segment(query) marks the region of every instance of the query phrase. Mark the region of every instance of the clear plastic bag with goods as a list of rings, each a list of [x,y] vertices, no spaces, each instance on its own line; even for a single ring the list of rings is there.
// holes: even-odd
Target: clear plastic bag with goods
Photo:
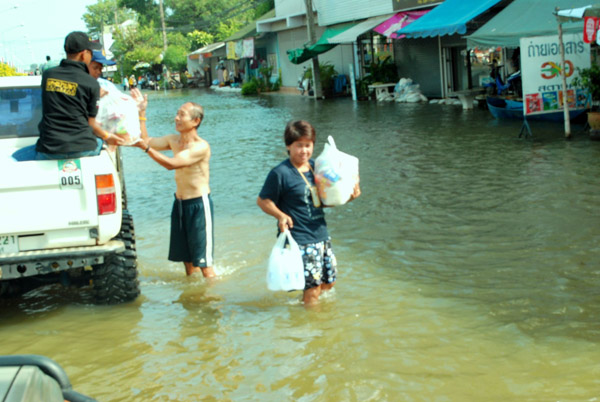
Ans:
[[[288,229],[279,235],[270,256],[267,273],[267,286],[270,291],[277,291],[303,290],[305,285],[304,268],[300,249]],[[288,242],[288,247],[286,247],[286,239]]]
[[[129,95],[122,93],[114,84],[107,80],[99,79],[100,88],[106,92],[100,99],[98,113],[96,117],[97,121],[104,130],[124,137],[126,141],[124,145],[130,145],[138,141],[141,135],[138,110],[136,101]]]
[[[335,206],[342,205],[348,202],[359,179],[359,162],[358,158],[340,151],[336,147],[333,137],[329,136],[322,152],[317,158],[315,162],[315,180],[320,198],[323,204],[329,206]]]

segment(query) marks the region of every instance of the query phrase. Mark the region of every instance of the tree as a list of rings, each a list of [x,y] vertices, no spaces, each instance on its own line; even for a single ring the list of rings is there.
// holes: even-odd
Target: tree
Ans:
[[[135,11],[139,17],[140,24],[145,24],[153,22],[158,25],[160,24],[160,16],[159,7],[157,3],[153,0],[117,0],[119,7],[123,7],[128,8]]]
[[[82,17],[86,25],[88,31],[92,37],[99,37],[103,31],[103,27],[116,24],[121,23],[129,19],[134,19],[136,14],[132,11],[118,6],[117,0],[98,0],[97,4],[94,4],[86,7],[87,11]]]
[[[191,51],[208,45],[215,42],[214,36],[212,34],[202,31],[195,30],[186,35],[191,42]]]

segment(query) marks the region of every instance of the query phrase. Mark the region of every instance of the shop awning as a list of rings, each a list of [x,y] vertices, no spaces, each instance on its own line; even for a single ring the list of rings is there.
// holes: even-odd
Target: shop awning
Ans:
[[[570,9],[589,5],[590,0],[515,0],[479,29],[471,35],[467,36],[467,44],[468,48],[480,47],[484,48],[501,47],[516,48],[520,46],[520,38],[525,37],[557,35],[557,20],[554,14],[557,6],[560,9]],[[572,32],[583,32],[583,20],[578,22],[563,24],[563,33]]]
[[[329,44],[328,39],[341,33],[348,29],[352,28],[355,24],[346,24],[335,27],[328,27],[324,32],[316,43],[312,45],[304,45],[303,47],[294,49],[287,50],[289,60],[294,64],[300,64],[334,48],[338,44]]]
[[[500,0],[447,0],[434,8],[426,15],[398,31],[397,35],[405,35],[410,38],[432,37],[456,34],[465,34],[467,31],[466,24],[473,19],[487,11],[490,8],[500,2]]]
[[[332,44],[351,43],[356,41],[357,37],[366,32],[371,30],[385,21],[393,15],[388,14],[388,15],[373,17],[356,24],[352,27],[339,34],[328,39],[328,43]]]
[[[394,15],[379,25],[374,28],[373,30],[387,37],[394,39],[398,39],[406,36],[399,36],[396,32],[429,12],[431,10],[420,10],[414,11],[400,12]]]
[[[215,42],[217,43],[210,44],[204,47],[200,48],[189,54],[188,53],[188,58],[191,59],[198,59],[200,55],[201,56],[206,57],[210,57],[210,54],[215,51],[225,46],[225,42]]]

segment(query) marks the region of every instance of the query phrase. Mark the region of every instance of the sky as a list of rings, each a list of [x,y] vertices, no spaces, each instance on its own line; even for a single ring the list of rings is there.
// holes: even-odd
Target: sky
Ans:
[[[96,4],[98,0],[0,0],[0,57],[6,62],[12,62],[17,67],[28,70],[31,64],[43,64],[47,55],[57,62],[66,56],[63,47],[66,35],[74,30],[86,31],[86,27],[82,17],[87,11],[86,6]]]

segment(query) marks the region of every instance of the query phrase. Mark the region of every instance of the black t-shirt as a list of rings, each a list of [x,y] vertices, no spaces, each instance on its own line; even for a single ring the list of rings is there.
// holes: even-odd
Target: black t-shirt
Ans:
[[[313,204],[310,190],[297,169],[291,163],[289,158],[271,170],[258,197],[272,200],[280,210],[292,218],[293,226],[291,233],[295,241],[299,244],[308,244],[327,240],[329,236],[326,225],[323,208],[316,208]],[[315,183],[313,173],[309,172],[302,172],[311,185]],[[314,168],[314,160],[309,162]]]
[[[51,153],[66,153],[88,151],[95,149],[97,145],[97,141],[87,117],[95,117],[98,111],[99,87],[97,80],[90,75],[85,63],[71,60],[63,59],[59,66],[44,71],[42,78],[42,119],[38,126],[40,134],[36,149],[38,152]]]

